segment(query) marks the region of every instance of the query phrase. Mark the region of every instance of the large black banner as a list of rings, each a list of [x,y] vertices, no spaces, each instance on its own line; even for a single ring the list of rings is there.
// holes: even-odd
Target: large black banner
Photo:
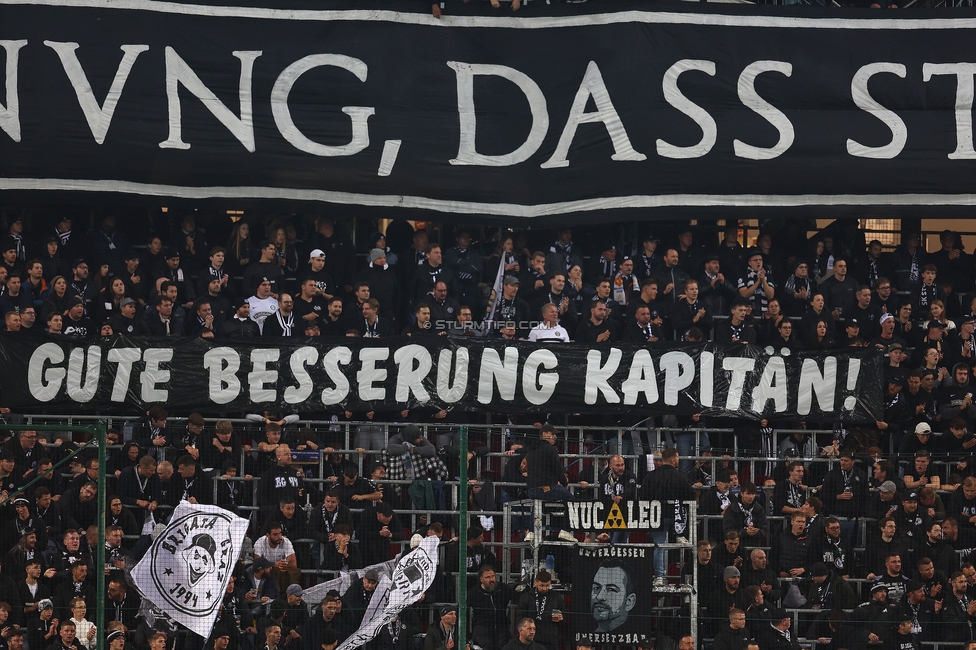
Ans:
[[[651,589],[653,570],[653,548],[619,545],[580,545],[575,548],[573,567],[573,600],[574,642],[578,644],[643,645],[650,641],[653,624],[653,594]]]
[[[404,338],[386,340],[340,339],[278,340],[234,345],[197,338],[132,340],[117,336],[88,341],[50,340],[0,335],[0,404],[13,408],[111,409],[144,413],[149,403],[177,404],[182,410],[215,413],[265,408],[303,412],[339,411],[387,411],[421,407],[554,412],[640,412],[744,417],[799,417],[825,420],[874,422],[882,417],[881,352],[848,350],[780,356],[751,346],[667,345],[644,347],[633,345],[547,345],[433,337],[423,340]]]
[[[41,192],[71,192],[102,201],[137,196],[197,201],[210,199],[308,201],[385,217],[435,211],[448,220],[480,215],[501,220],[566,223],[591,221],[593,213],[668,218],[685,209],[697,216],[735,208],[777,216],[802,211],[865,214],[894,209],[944,211],[976,204],[976,161],[972,121],[976,26],[972,11],[910,13],[680,6],[602,3],[581,9],[531,4],[517,13],[452,16],[451,11],[492,11],[450,3],[444,19],[418,13],[425,3],[391,2],[347,10],[205,6],[135,0],[64,1],[2,0],[0,10],[0,179],[7,200],[36,200]]]

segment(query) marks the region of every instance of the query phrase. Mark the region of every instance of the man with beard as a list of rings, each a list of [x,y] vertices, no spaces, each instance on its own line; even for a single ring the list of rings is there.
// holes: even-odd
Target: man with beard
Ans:
[[[628,469],[622,456],[616,454],[610,458],[607,468],[599,476],[600,488],[600,498],[607,510],[611,508],[613,504],[619,504],[623,501],[631,501],[636,499],[638,486],[636,476]],[[612,531],[610,540],[610,544],[621,543],[626,544],[629,538],[629,531]]]
[[[635,619],[628,628],[627,624],[630,614],[637,604],[637,597],[635,591],[634,578],[619,560],[608,559],[603,561],[595,573],[591,587],[590,608],[596,627],[594,633],[605,633],[626,634],[640,622]]]
[[[959,570],[959,555],[943,539],[942,525],[939,521],[929,520],[924,525],[925,534],[916,549],[916,558],[929,558],[936,569],[947,576]]]
[[[498,583],[494,566],[484,563],[479,570],[477,585],[468,590],[467,605],[472,608],[472,634],[471,641],[485,650],[501,650],[509,640],[508,604],[511,599],[511,593],[507,585]]]
[[[517,622],[517,630],[518,636],[507,643],[501,650],[545,650],[545,647],[539,643],[535,642],[536,628],[536,623],[531,617],[524,617]]]
[[[942,628],[944,632],[943,640],[952,643],[968,642],[973,636],[972,624],[976,617],[976,600],[969,597],[967,579],[962,573],[957,571],[950,576],[951,593],[944,597],[942,611]]]
[[[911,580],[907,583],[905,596],[896,604],[892,620],[899,622],[904,621],[911,621],[911,633],[924,640],[932,640],[937,626],[936,619],[942,607],[942,601],[933,601],[926,598],[924,586],[920,580]]]
[[[563,595],[551,591],[551,574],[543,570],[536,574],[533,585],[533,589],[524,591],[518,600],[517,609],[518,618],[528,617],[534,620],[536,626],[538,642],[548,650],[557,650],[559,642],[559,624],[565,620],[562,614],[563,608]]]
[[[891,634],[890,623],[890,616],[895,607],[888,603],[888,593],[886,585],[878,583],[872,587],[870,600],[855,607],[852,616],[852,622],[859,631],[860,644],[855,647],[862,648],[880,648],[885,639],[889,638]]]
[[[848,541],[842,537],[842,528],[840,523],[836,518],[828,517],[823,522],[824,535],[817,535],[811,550],[811,559],[815,561],[822,561],[830,567],[837,573],[847,578],[853,575],[854,559],[853,551]]]

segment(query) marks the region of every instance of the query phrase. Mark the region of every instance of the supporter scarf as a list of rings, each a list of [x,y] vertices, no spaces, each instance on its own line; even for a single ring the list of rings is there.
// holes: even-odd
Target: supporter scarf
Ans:
[[[286,337],[291,336],[294,325],[294,314],[290,312],[287,319],[283,319],[280,310],[275,315],[282,329],[282,336]]]

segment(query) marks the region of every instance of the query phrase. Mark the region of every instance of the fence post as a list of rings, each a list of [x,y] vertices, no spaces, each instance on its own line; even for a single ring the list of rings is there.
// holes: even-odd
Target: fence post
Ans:
[[[461,426],[459,433],[460,454],[459,459],[459,511],[458,542],[459,546],[458,563],[457,593],[458,597],[457,640],[456,650],[465,650],[467,635],[466,631],[467,617],[467,550],[468,510],[468,426]]]

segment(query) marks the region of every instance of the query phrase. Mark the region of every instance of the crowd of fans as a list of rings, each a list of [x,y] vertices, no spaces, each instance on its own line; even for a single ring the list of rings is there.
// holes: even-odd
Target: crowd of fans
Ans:
[[[955,233],[943,232],[941,251],[927,252],[913,232],[891,254],[849,222],[838,222],[805,240],[805,232],[760,231],[755,247],[742,247],[740,227],[659,225],[660,238],[623,229],[585,248],[566,227],[548,234],[456,229],[449,244],[432,243],[430,234],[396,222],[357,249],[331,218],[318,218],[302,239],[302,223],[271,222],[257,244],[258,223],[233,222],[227,246],[216,246],[189,215],[165,239],[152,235],[136,250],[110,216],[84,234],[63,217],[46,237],[12,221],[2,255],[0,309],[10,336],[201,336],[210,338],[456,336],[564,343],[702,341],[806,350],[869,346],[886,352],[884,420],[817,436],[797,422],[732,423],[734,434],[679,433],[651,464],[605,455],[568,469],[558,452],[580,452],[541,416],[539,436],[471,444],[467,549],[472,641],[485,650],[554,650],[573,646],[561,585],[572,577],[559,552],[553,571],[530,572],[518,591],[498,580],[505,561],[488,550],[498,538],[500,504],[523,497],[548,501],[652,499],[669,504],[697,498],[699,521],[689,522],[684,507],[665,508],[662,527],[645,536],[620,532],[589,537],[556,520],[548,538],[570,543],[682,542],[696,525],[700,629],[684,629],[685,615],[670,623],[642,611],[660,646],[735,648],[795,648],[801,636],[839,648],[917,649],[919,640],[970,641],[976,608],[976,570],[969,560],[976,543],[976,460],[971,391],[976,266]],[[250,537],[206,648],[330,649],[359,627],[378,580],[372,572],[308,610],[302,596],[322,572],[361,569],[390,559],[428,535],[442,536],[443,568],[426,598],[380,632],[375,650],[410,650],[425,629],[424,650],[453,650],[456,619],[457,593],[448,569],[458,563],[457,519],[410,514],[454,508],[437,483],[458,476],[457,424],[470,416],[446,412],[333,413],[332,420],[356,422],[350,453],[334,431],[297,428],[298,416],[248,415],[261,429],[247,432],[225,420],[209,425],[197,413],[173,426],[164,407],[154,406],[112,456],[108,469],[107,566],[95,568],[97,459],[74,457],[69,479],[51,466],[74,447],[69,439],[38,444],[38,433],[25,431],[11,438],[0,453],[0,489],[15,498],[0,507],[0,620],[0,637],[13,649],[23,636],[31,648],[66,648],[112,632],[110,648],[202,648],[201,640],[146,615],[123,570],[147,548],[150,533],[179,501],[212,503],[252,518]],[[656,547],[647,574],[662,591],[694,567],[671,564],[679,554]],[[107,630],[92,630],[95,570],[107,571]],[[432,423],[430,437],[413,424],[387,432],[384,421]],[[516,517],[517,541],[532,541],[530,523]],[[661,424],[707,426],[704,417],[693,416]],[[783,607],[803,610],[798,629]],[[310,465],[292,462],[310,451],[317,460]],[[493,471],[477,473],[490,451]],[[18,487],[41,476],[27,494]]]

